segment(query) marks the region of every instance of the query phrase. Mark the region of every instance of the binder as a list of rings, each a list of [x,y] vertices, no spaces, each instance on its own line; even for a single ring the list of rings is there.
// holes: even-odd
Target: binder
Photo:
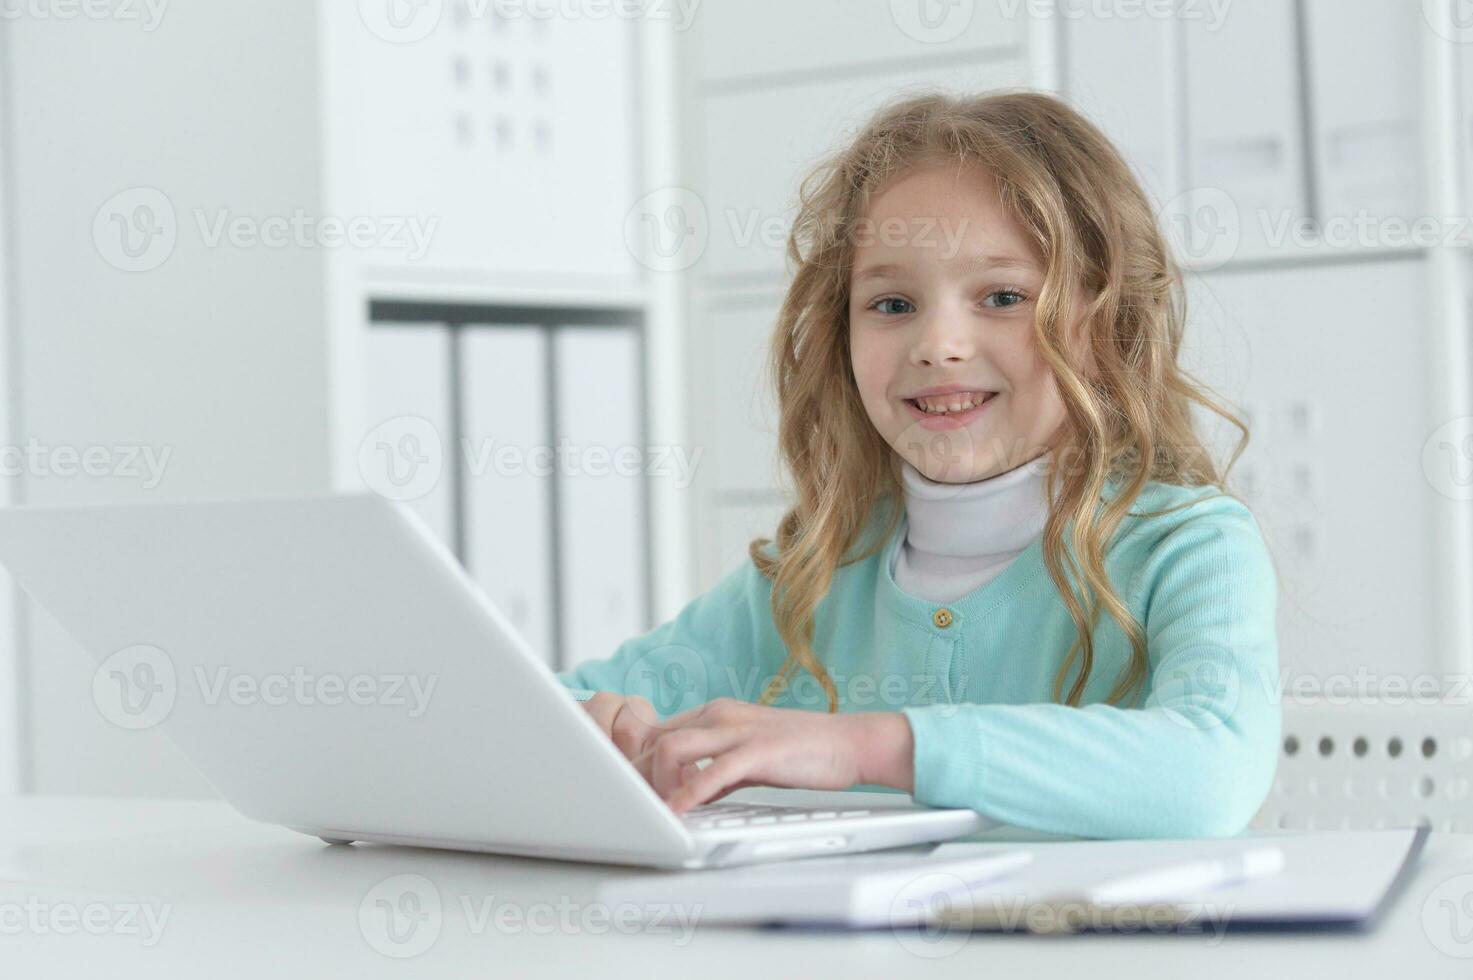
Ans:
[[[644,480],[653,458],[644,444],[641,390],[641,346],[635,329],[627,327],[559,326],[553,332],[556,419],[555,448],[566,456],[557,476],[557,544],[561,670],[586,660],[607,658],[625,640],[649,629],[646,564],[648,557]]]
[[[1235,213],[1216,215],[1212,225],[1226,224],[1238,230],[1238,255],[1267,251],[1275,229],[1286,228],[1306,210],[1298,77],[1295,69],[1297,28],[1293,3],[1272,3],[1235,7],[1219,26],[1201,18],[1182,21],[1187,100],[1187,187],[1197,189],[1214,210],[1227,208],[1213,191],[1226,194]]]
[[[464,560],[472,576],[537,652],[552,664],[555,658],[551,508],[554,475],[549,471],[548,341],[545,329],[534,326],[464,326],[459,337],[463,485]]]
[[[1120,148],[1159,208],[1181,192],[1175,159],[1177,138],[1171,93],[1177,87],[1171,66],[1175,41],[1175,22],[1166,18],[1138,19],[1081,16],[1064,20],[1064,83],[1072,102],[1093,119]]]
[[[360,447],[360,473],[371,488],[382,491],[387,488],[376,480],[387,477],[392,466],[407,475],[409,465],[430,467],[427,489],[405,488],[411,495],[403,500],[454,550],[457,536],[454,515],[454,469],[456,461],[450,380],[450,335],[447,327],[435,324],[374,324],[367,330],[364,345],[365,377],[363,438],[375,444]],[[425,420],[427,428],[412,420]]]
[[[1420,112],[1420,31],[1427,29],[1417,3],[1406,0],[1309,0],[1305,4],[1309,74],[1311,85],[1313,155],[1319,200],[1315,207],[1321,218],[1353,219],[1361,210],[1372,216],[1413,218],[1425,211],[1421,202],[1422,144]]]

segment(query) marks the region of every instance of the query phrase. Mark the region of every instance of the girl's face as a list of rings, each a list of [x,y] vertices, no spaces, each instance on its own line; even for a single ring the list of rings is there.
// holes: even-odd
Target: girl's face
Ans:
[[[1004,210],[994,179],[979,167],[959,168],[954,162],[919,165],[881,189],[857,229],[849,298],[850,350],[861,399],[873,424],[891,447],[930,479],[950,483],[974,482],[1013,469],[1050,449],[1066,415],[1054,379],[1036,350],[1033,333],[1036,300],[1044,272],[1022,229]]]

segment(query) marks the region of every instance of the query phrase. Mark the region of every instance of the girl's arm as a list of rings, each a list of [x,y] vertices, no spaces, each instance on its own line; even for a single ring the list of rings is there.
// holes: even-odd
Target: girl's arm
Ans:
[[[759,677],[764,679],[777,669],[770,661],[783,648],[768,611],[771,584],[748,558],[710,590],[694,599],[673,618],[648,632],[623,642],[609,658],[585,662],[556,675],[582,701],[597,691],[645,698],[662,719],[723,696],[753,700],[760,695]]]
[[[1186,837],[1231,835],[1243,830],[1261,805],[1274,777],[1281,730],[1276,632],[1276,577],[1255,523],[1187,522],[1165,538],[1151,558],[1145,620],[1152,675],[1143,707],[1031,705],[937,705],[902,709],[913,731],[914,798],[932,805],[969,807],[1012,825],[1084,837]]]

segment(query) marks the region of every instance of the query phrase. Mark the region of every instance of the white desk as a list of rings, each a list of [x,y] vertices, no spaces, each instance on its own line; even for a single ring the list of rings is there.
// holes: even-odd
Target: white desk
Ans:
[[[604,876],[638,873],[627,869],[379,846],[330,847],[293,832],[247,821],[219,802],[13,798],[0,801],[0,976],[224,977],[533,976],[739,977],[745,980],[801,976],[896,978],[923,969],[927,976],[988,977],[1231,977],[1235,980],[1290,976],[1439,978],[1473,976],[1473,892],[1465,891],[1460,934],[1424,926],[1424,907],[1437,886],[1459,874],[1473,874],[1473,836],[1432,834],[1413,878],[1379,928],[1370,934],[1229,933],[1215,939],[1209,935],[1093,934],[1054,937],[980,933],[932,947],[928,957],[890,932],[828,933],[698,927],[693,931],[622,932],[615,921],[602,935],[583,931],[580,918]],[[394,959],[379,952],[358,917],[374,885],[399,874],[422,875],[433,883],[443,902],[436,942],[414,959]],[[476,919],[489,903],[513,905],[527,920]],[[166,917],[153,945],[146,945],[148,910]],[[34,923],[77,929],[70,935],[40,932]],[[90,913],[93,935],[67,918]],[[573,923],[572,930],[557,930],[560,918]]]

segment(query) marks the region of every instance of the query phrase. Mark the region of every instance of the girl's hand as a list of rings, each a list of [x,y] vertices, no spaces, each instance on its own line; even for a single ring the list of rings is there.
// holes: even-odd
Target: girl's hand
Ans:
[[[646,750],[658,732],[659,718],[648,699],[638,696],[625,696],[607,692],[598,692],[581,704],[604,733],[626,757],[634,759]]]
[[[913,740],[908,721],[899,713],[822,714],[810,711],[777,708],[721,698],[640,731],[636,739],[644,748],[628,757],[677,814],[747,786],[761,785],[830,790],[845,789],[857,783],[885,785],[911,792]],[[712,761],[703,769],[696,764],[709,757]]]

